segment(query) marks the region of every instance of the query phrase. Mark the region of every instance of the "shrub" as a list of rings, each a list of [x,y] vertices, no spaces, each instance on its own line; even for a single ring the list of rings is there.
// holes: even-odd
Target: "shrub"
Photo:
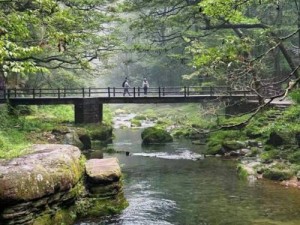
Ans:
[[[297,151],[293,153],[288,156],[288,159],[291,163],[300,164],[300,151]]]

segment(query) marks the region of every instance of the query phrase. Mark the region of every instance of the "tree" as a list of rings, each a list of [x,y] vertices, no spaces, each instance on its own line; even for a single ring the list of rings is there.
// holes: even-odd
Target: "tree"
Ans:
[[[144,37],[153,48],[164,46],[166,50],[183,48],[187,51],[180,57],[189,63],[192,55],[192,60],[190,64],[194,69],[193,73],[183,75],[185,79],[191,80],[192,83],[214,78],[215,82],[223,83],[225,82],[235,88],[249,88],[253,84],[255,79],[263,82],[269,89],[273,85],[275,89],[280,87],[280,81],[286,81],[291,75],[298,77],[299,57],[295,54],[299,48],[296,44],[299,36],[299,4],[296,0],[287,2],[270,0],[261,1],[257,0],[219,0],[185,1],[181,0],[165,1],[152,1],[137,0],[126,2],[127,9],[140,12],[138,19],[133,22],[131,28],[136,29],[140,36]]]
[[[104,57],[106,53],[115,48],[117,40],[113,34],[114,28],[111,23],[117,19],[113,15],[115,7],[113,5],[115,1],[97,0],[93,1],[75,0],[68,1],[64,0],[57,1],[53,0],[2,0],[0,4],[0,76],[4,77],[10,85],[14,77],[19,77],[42,76],[46,73],[53,75],[57,74],[62,75],[62,70],[74,71],[79,70],[83,71],[91,69],[91,63]]]

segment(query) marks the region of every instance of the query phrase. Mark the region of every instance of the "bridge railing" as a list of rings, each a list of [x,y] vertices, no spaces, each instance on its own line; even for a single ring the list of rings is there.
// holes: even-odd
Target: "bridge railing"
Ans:
[[[0,90],[0,99],[23,98],[78,98],[99,97],[103,97],[107,98],[114,97],[124,97],[124,88],[109,87],[105,88],[91,88],[74,88],[40,89],[14,89]],[[240,95],[247,96],[255,94],[249,90],[234,90],[226,86],[220,86],[216,87],[208,86],[203,87],[197,86],[176,86],[174,87],[152,87],[147,89],[147,93],[144,93],[144,89],[141,87],[131,87],[127,89],[131,97],[172,97],[183,96],[183,97],[204,95],[207,96],[229,96]],[[126,93],[125,97],[129,97],[128,93]]]

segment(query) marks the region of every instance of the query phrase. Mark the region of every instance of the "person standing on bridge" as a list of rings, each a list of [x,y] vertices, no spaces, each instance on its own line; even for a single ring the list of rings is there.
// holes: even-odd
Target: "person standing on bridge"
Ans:
[[[144,78],[143,81],[142,86],[144,90],[144,96],[147,96],[147,91],[149,87],[149,84],[146,78]]]
[[[123,95],[124,97],[126,93],[130,96],[131,96],[129,90],[130,86],[127,78],[126,76],[125,80],[122,85],[124,89]]]

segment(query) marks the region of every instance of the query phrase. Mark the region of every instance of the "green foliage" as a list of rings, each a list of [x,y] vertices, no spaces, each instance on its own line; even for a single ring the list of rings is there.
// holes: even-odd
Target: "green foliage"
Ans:
[[[98,7],[106,7],[116,3],[113,1],[89,1],[77,0],[66,2],[59,2],[52,0],[35,0],[23,3],[13,1],[0,3],[0,67],[3,72],[2,76],[6,77],[9,85],[15,85],[12,77],[16,75],[21,77],[23,80],[33,75],[38,75],[33,84],[32,82],[28,86],[40,84],[41,87],[50,83],[70,81],[66,72],[66,79],[55,76],[58,74],[64,75],[60,71],[60,67],[65,71],[70,70],[74,71],[80,69],[92,69],[89,62],[92,58],[96,59],[100,55],[104,59],[106,55],[97,50],[100,48],[111,48],[118,43],[113,30],[109,29],[107,25],[118,19],[109,11],[98,10]],[[46,77],[50,69],[55,79],[41,80],[40,77]],[[76,75],[87,75],[82,70]]]
[[[280,154],[279,150],[273,149],[275,150],[269,150],[260,154],[260,157],[263,162],[267,163],[271,162],[275,159],[279,159],[280,158]]]
[[[300,165],[300,151],[298,151],[300,150],[296,151],[289,155],[288,160],[292,163],[296,163],[294,164]]]
[[[300,90],[299,89],[295,89],[297,90],[292,91],[289,95],[296,103],[300,104]]]
[[[288,180],[294,175],[292,171],[288,169],[276,168],[277,167],[273,168],[268,168],[264,171],[263,176],[265,178],[272,180],[279,181]]]
[[[243,139],[243,138],[240,131],[218,131],[213,133],[208,137],[207,144],[207,149],[206,154],[214,155],[216,154],[220,154],[220,152],[222,148],[222,144],[227,141],[234,141],[238,139],[239,140]]]
[[[131,121],[130,119],[131,125],[131,127],[141,127],[141,121],[140,120],[132,119]]]

